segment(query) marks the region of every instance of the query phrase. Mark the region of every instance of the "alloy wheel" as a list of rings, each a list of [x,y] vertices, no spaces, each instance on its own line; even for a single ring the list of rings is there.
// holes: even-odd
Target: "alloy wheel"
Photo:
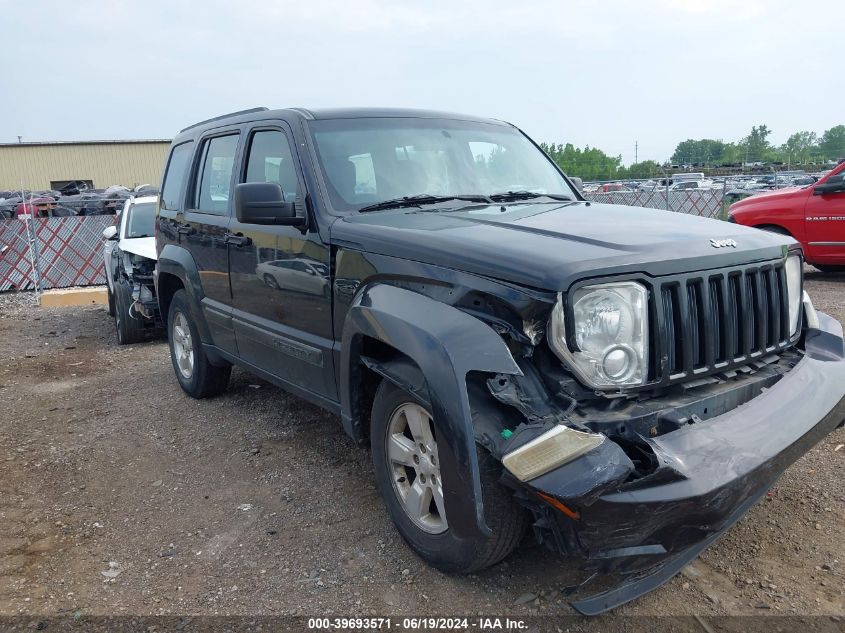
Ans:
[[[194,355],[193,342],[190,329],[186,318],[182,312],[178,311],[174,314],[171,339],[173,346],[173,351],[178,369],[184,378],[190,380],[193,375],[194,369]]]
[[[385,451],[394,491],[405,513],[418,528],[433,535],[445,532],[448,527],[446,518],[437,446],[431,414],[419,405],[409,402],[397,407],[391,415],[387,428]]]

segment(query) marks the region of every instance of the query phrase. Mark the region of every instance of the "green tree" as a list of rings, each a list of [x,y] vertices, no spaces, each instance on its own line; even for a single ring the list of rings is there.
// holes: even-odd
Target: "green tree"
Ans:
[[[768,140],[771,130],[765,125],[753,126],[750,134],[740,142],[745,154],[744,162],[765,162],[771,158],[772,148]]]
[[[647,179],[662,174],[662,170],[656,161],[650,160],[644,160],[626,167],[621,167],[618,173],[618,177],[622,178],[639,179]]]
[[[825,131],[820,138],[818,145],[820,154],[824,159],[831,160],[836,160],[845,157],[845,125],[837,125]]]
[[[700,163],[708,166],[719,159],[724,151],[726,145],[723,141],[708,139],[688,139],[678,144],[672,156],[672,162],[676,164],[695,164]]]
[[[801,164],[808,162],[811,156],[817,148],[818,139],[816,133],[809,131],[801,131],[793,134],[787,139],[786,143],[782,146],[781,150],[788,163]]]
[[[586,146],[582,149],[576,147],[570,143],[564,145],[552,143],[541,143],[540,147],[569,175],[579,177],[585,180],[609,180],[617,178],[621,162],[621,156],[611,157],[599,149]]]
[[[724,148],[717,162],[720,165],[734,165],[742,162],[744,158],[744,149],[735,143],[727,143]]]

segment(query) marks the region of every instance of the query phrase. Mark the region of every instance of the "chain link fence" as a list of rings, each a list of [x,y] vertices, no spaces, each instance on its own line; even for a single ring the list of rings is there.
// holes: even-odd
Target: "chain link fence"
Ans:
[[[115,220],[113,214],[123,206],[125,196],[83,195],[76,197],[63,197],[55,201],[38,202],[34,199],[16,207],[17,215],[6,214],[13,219],[0,219],[0,291],[61,288],[82,285],[94,285],[106,283],[102,263],[102,231]],[[584,192],[585,198],[594,202],[663,209],[705,217],[725,219],[729,198],[722,189],[663,191],[626,191]]]
[[[114,221],[114,216],[99,215],[95,216],[82,216],[0,220],[0,291],[62,288],[74,286],[103,284],[106,280],[103,268],[102,231]]]
[[[725,219],[729,202],[726,198],[724,189],[696,189],[672,191],[663,190],[643,191],[631,191],[583,192],[586,199],[599,203],[617,204],[660,209],[712,218]]]

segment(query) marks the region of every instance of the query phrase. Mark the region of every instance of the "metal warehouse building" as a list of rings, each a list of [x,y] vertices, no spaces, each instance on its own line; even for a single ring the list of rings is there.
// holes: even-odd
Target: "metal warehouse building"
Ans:
[[[158,185],[170,140],[152,140],[127,140],[14,143],[0,144],[0,189],[13,190],[21,188],[32,190],[58,189],[71,180],[87,181],[93,188],[104,188],[114,185],[134,186],[144,184]]]

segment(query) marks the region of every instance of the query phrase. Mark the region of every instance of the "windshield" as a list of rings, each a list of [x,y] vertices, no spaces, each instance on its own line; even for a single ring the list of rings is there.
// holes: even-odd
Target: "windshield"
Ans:
[[[154,235],[155,210],[157,206],[153,203],[143,203],[139,204],[132,204],[126,213],[128,213],[125,238],[134,238],[149,237]]]
[[[313,121],[309,124],[332,205],[337,211],[348,211],[407,196],[488,196],[512,191],[569,196],[576,200],[576,194],[546,156],[515,128],[502,124],[440,119],[410,118],[362,118]]]

